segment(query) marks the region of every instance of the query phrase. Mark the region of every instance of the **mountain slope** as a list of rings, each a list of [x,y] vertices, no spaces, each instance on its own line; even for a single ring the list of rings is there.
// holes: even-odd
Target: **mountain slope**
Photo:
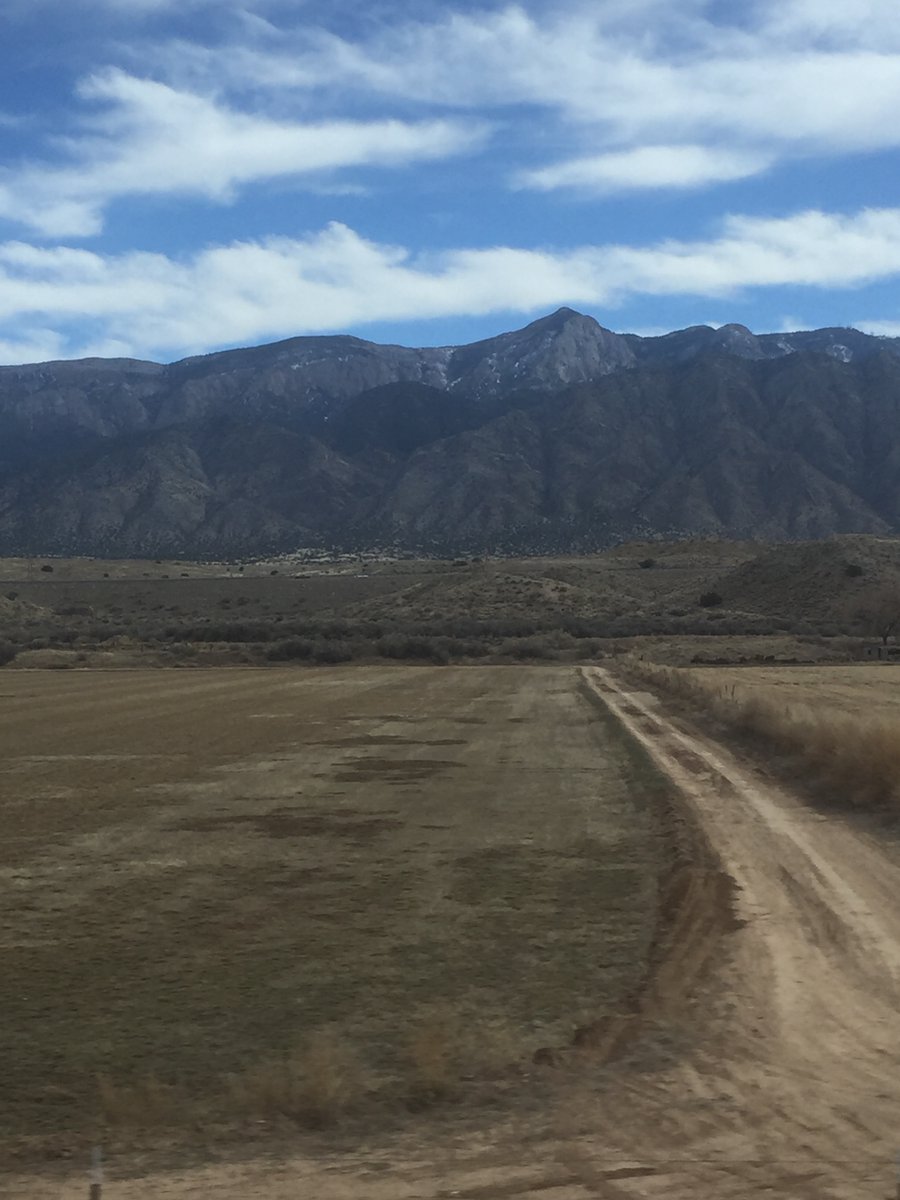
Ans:
[[[900,530],[900,342],[842,329],[757,337],[741,326],[701,327],[648,339],[610,333],[592,319],[565,309],[515,332],[465,347],[416,350],[370,343],[351,337],[307,338],[191,359],[169,366],[125,360],[92,360],[0,369],[0,551],[114,554],[236,554],[325,542],[345,546],[388,544],[439,551],[593,549],[621,538],[694,533],[784,539]]]

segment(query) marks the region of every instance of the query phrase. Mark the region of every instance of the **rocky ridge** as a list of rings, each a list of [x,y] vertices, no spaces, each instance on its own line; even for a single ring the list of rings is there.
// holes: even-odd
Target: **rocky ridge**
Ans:
[[[0,552],[45,553],[235,555],[321,544],[353,548],[376,545],[437,553],[594,549],[624,537],[699,534],[782,539],[855,532],[891,533],[900,527],[900,339],[875,338],[847,328],[755,336],[743,326],[696,327],[653,338],[610,332],[588,317],[563,308],[519,330],[463,347],[411,349],[342,336],[293,338],[273,345],[221,352],[171,364],[95,359],[0,368]]]

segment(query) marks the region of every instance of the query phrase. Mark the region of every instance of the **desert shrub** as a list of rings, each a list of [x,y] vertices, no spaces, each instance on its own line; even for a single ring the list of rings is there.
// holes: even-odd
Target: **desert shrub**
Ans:
[[[101,623],[89,626],[85,632],[85,636],[88,642],[100,644],[107,642],[119,635],[119,630],[106,624]]]
[[[863,576],[865,573],[864,569],[860,564],[854,563],[846,563],[844,570],[844,574],[850,578],[857,578]]]
[[[490,651],[488,646],[485,642],[470,639],[448,638],[446,642],[446,647],[451,659],[472,658],[478,658],[485,657]]]
[[[453,1097],[460,1087],[460,1070],[458,1055],[461,1037],[458,1021],[451,1012],[439,1010],[425,1016],[413,1030],[409,1041],[411,1103],[415,1106]]]
[[[652,626],[638,614],[633,617],[621,617],[613,619],[608,623],[607,631],[608,637],[619,638],[624,638],[637,636],[653,631]]]
[[[312,1036],[303,1049],[280,1060],[257,1064],[229,1081],[232,1104],[241,1114],[268,1117],[285,1117],[315,1128],[331,1125],[365,1097],[369,1087],[366,1075],[351,1049],[331,1031],[325,1030]]]
[[[18,647],[11,643],[4,641],[0,641],[0,667],[7,665],[15,660],[18,652]]]
[[[385,658],[403,660],[422,660],[444,665],[450,661],[450,653],[446,639],[396,634],[380,637],[375,643],[375,652]]]
[[[539,632],[539,624],[532,619],[524,618],[500,618],[483,621],[482,626],[485,633],[500,638],[524,638],[532,636]]]
[[[90,605],[83,603],[71,603],[61,606],[55,610],[58,615],[63,616],[89,616],[93,615],[93,610]]]
[[[653,569],[657,564],[655,559],[649,557],[640,561],[638,565],[642,569]]]
[[[52,565],[48,564],[43,564],[40,568],[41,573],[53,573],[54,569]]]
[[[255,622],[243,621],[219,623],[213,623],[204,617],[201,623],[180,627],[166,626],[164,632],[166,636],[174,636],[191,641],[236,643],[263,642],[271,640],[272,632],[267,622]]]
[[[605,637],[608,627],[608,621],[603,618],[578,616],[563,616],[559,621],[559,628],[575,638]]]
[[[719,593],[714,590],[709,590],[702,593],[698,599],[698,604],[703,607],[714,607],[723,604],[723,598]]]
[[[354,657],[354,648],[350,643],[333,640],[321,640],[313,644],[311,658],[315,663],[324,664],[337,664],[351,661]]]
[[[511,639],[504,641],[498,650],[502,656],[516,659],[533,660],[546,659],[556,657],[554,649],[545,637],[534,637]]]
[[[352,635],[356,630],[354,626],[346,620],[339,619],[316,623],[315,628],[317,636],[328,639],[345,639]]]
[[[266,651],[266,658],[272,662],[288,661],[309,660],[312,656],[316,645],[308,639],[290,638],[275,643],[269,646]]]

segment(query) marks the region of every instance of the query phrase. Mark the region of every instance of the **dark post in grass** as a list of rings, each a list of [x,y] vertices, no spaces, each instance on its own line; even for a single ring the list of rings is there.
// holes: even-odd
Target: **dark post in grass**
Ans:
[[[91,1179],[89,1194],[89,1200],[101,1200],[103,1179],[103,1168],[102,1147],[95,1147],[92,1152]]]

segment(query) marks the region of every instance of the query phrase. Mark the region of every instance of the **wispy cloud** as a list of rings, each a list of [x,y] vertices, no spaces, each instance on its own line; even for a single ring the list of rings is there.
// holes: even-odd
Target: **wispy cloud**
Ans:
[[[771,163],[767,157],[758,153],[721,151],[694,145],[657,146],[653,145],[570,160],[522,172],[518,177],[519,185],[545,191],[567,188],[585,189],[595,193],[668,188],[684,189],[697,188],[713,183],[743,179],[761,172]]]
[[[437,19],[395,23],[368,36],[340,37],[308,23],[280,37],[204,53],[195,47],[168,48],[170,64],[198,78],[208,71],[239,86],[350,92],[376,100],[481,110],[515,120],[556,122],[566,129],[565,141],[580,146],[569,162],[521,169],[516,178],[544,190],[551,186],[590,187],[592,174],[601,190],[633,186],[642,172],[639,154],[654,154],[660,186],[667,185],[660,149],[671,154],[670,186],[683,187],[686,174],[694,186],[736,178],[737,162],[751,174],[788,155],[833,155],[900,146],[900,10],[892,0],[861,0],[860,5],[838,4],[833,0],[781,0],[746,7],[744,25],[722,19],[723,6],[697,1],[676,5],[638,0],[632,3],[589,3],[445,12]]]
[[[760,174],[798,156],[836,156],[900,146],[900,9],[893,0],[772,0],[741,7],[742,23],[710,0],[613,0],[459,8],[425,5],[418,19],[368,20],[348,23],[355,32],[336,35],[323,4],[229,0],[214,43],[185,40],[155,44],[136,32],[129,51],[109,45],[109,54],[131,55],[132,69],[102,69],[83,82],[74,102],[75,133],[45,146],[31,161],[0,170],[0,214],[50,237],[90,236],[102,230],[106,207],[125,196],[145,194],[193,195],[225,204],[251,184],[278,178],[360,188],[365,181],[323,178],[335,173],[432,161],[481,149],[492,124],[502,125],[511,186],[548,192],[569,188],[585,194],[655,189],[696,189]],[[96,0],[121,15],[144,16],[176,7],[174,0]],[[538,149],[552,145],[567,147],[562,157]],[[177,7],[200,7],[210,0],[183,0]]]
[[[568,303],[608,309],[634,296],[725,296],[750,287],[850,288],[900,275],[900,208],[891,208],[848,215],[808,212],[781,219],[730,217],[715,237],[700,241],[663,241],[649,246],[595,245],[566,250],[516,248],[458,249],[435,256],[416,256],[403,247],[370,242],[339,223],[304,239],[268,239],[205,249],[184,262],[155,254],[104,255],[81,249],[10,243],[0,246],[0,315],[10,332],[4,354],[14,345],[54,345],[69,357],[99,346],[141,356],[175,356],[230,344],[304,333],[333,331],[389,320],[497,313],[529,313]]]
[[[855,327],[867,333],[884,337],[900,338],[900,320],[888,320],[880,319],[872,320],[862,319],[854,323]]]
[[[80,88],[81,100],[100,106],[78,134],[59,143],[68,160],[59,165],[32,164],[0,174],[0,215],[21,222],[47,236],[87,236],[101,231],[105,207],[123,196],[156,194],[197,195],[219,202],[230,200],[242,186],[275,178],[320,179],[328,173],[359,166],[387,167],[447,157],[473,147],[484,138],[483,124],[443,119],[408,121],[394,119],[299,121],[249,113],[212,98],[111,69],[87,79]]]
[[[35,328],[19,337],[0,338],[0,363],[16,364],[51,361],[66,356],[67,343],[65,338],[56,330]]]

